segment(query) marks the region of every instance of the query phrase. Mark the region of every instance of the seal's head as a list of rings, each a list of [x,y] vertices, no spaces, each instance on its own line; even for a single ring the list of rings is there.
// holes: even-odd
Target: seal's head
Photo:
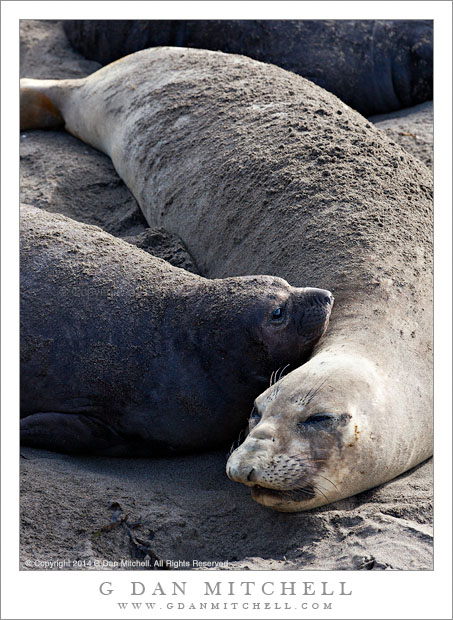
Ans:
[[[252,498],[261,504],[280,511],[300,511],[326,504],[364,490],[372,473],[369,468],[379,467],[379,457],[370,467],[367,447],[374,439],[366,421],[376,407],[381,407],[376,369],[366,360],[350,356],[321,353],[306,364],[285,376],[257,398],[249,422],[249,432],[244,442],[231,455],[227,464],[227,475],[233,480],[251,487]],[[367,403],[362,397],[367,393]]]
[[[261,348],[262,355],[272,361],[271,366],[274,370],[281,365],[292,364],[306,360],[307,355],[324,333],[327,328],[334,301],[332,294],[328,290],[306,287],[293,287],[281,278],[269,276],[243,276],[245,277],[226,279],[223,283],[234,282],[234,293],[236,297],[241,295],[241,288],[247,297],[238,309],[238,315],[241,315],[240,325]]]

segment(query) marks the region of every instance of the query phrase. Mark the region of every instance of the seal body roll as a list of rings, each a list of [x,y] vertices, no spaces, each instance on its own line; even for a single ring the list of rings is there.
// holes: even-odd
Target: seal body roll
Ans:
[[[195,450],[230,444],[243,425],[254,397],[268,383],[271,372],[281,365],[300,363],[325,331],[333,300],[328,290],[294,287],[278,277],[256,276],[209,280],[179,269],[93,227],[30,207],[21,207],[21,432],[22,444],[64,452],[144,456],[167,452]]]

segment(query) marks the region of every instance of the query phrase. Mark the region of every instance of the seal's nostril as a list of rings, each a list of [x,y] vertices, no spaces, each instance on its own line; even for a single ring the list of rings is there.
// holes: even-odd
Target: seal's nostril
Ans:
[[[324,305],[324,304],[329,305],[333,304],[334,299],[332,294],[328,291],[323,291],[318,294],[317,299],[320,303]]]
[[[247,481],[251,481],[251,477],[255,470],[256,469],[252,468],[247,477]]]
[[[319,293],[314,296],[314,304],[317,305],[330,305],[331,301],[331,297],[326,295],[325,293]]]
[[[334,300],[333,296],[330,291],[325,289],[307,288],[306,292],[308,295],[307,299],[307,303],[312,306],[317,306],[321,305],[323,306],[328,305],[332,305]]]

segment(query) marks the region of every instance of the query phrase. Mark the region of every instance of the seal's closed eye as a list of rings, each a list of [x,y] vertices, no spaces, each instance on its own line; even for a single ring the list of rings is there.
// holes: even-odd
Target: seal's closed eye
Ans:
[[[352,417],[348,414],[341,414],[341,415],[324,412],[319,412],[310,416],[306,419],[298,423],[299,429],[304,430],[308,429],[319,430],[331,430],[340,426],[345,426]]]
[[[323,430],[327,431],[332,430],[339,425],[340,419],[338,416],[324,412],[320,412],[310,416],[304,420],[300,421],[297,425],[300,431],[304,432],[309,431],[318,431]]]
[[[318,413],[313,415],[306,419],[304,423],[315,424],[322,422],[328,421],[332,421],[335,417],[333,415],[325,413]]]

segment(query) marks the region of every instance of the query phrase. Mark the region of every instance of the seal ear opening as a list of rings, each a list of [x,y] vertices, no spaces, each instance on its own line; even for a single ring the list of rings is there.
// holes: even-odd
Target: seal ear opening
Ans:
[[[35,129],[48,129],[64,127],[65,121],[56,106],[52,100],[49,90],[56,81],[52,80],[40,80],[24,79],[20,81],[20,130]]]

